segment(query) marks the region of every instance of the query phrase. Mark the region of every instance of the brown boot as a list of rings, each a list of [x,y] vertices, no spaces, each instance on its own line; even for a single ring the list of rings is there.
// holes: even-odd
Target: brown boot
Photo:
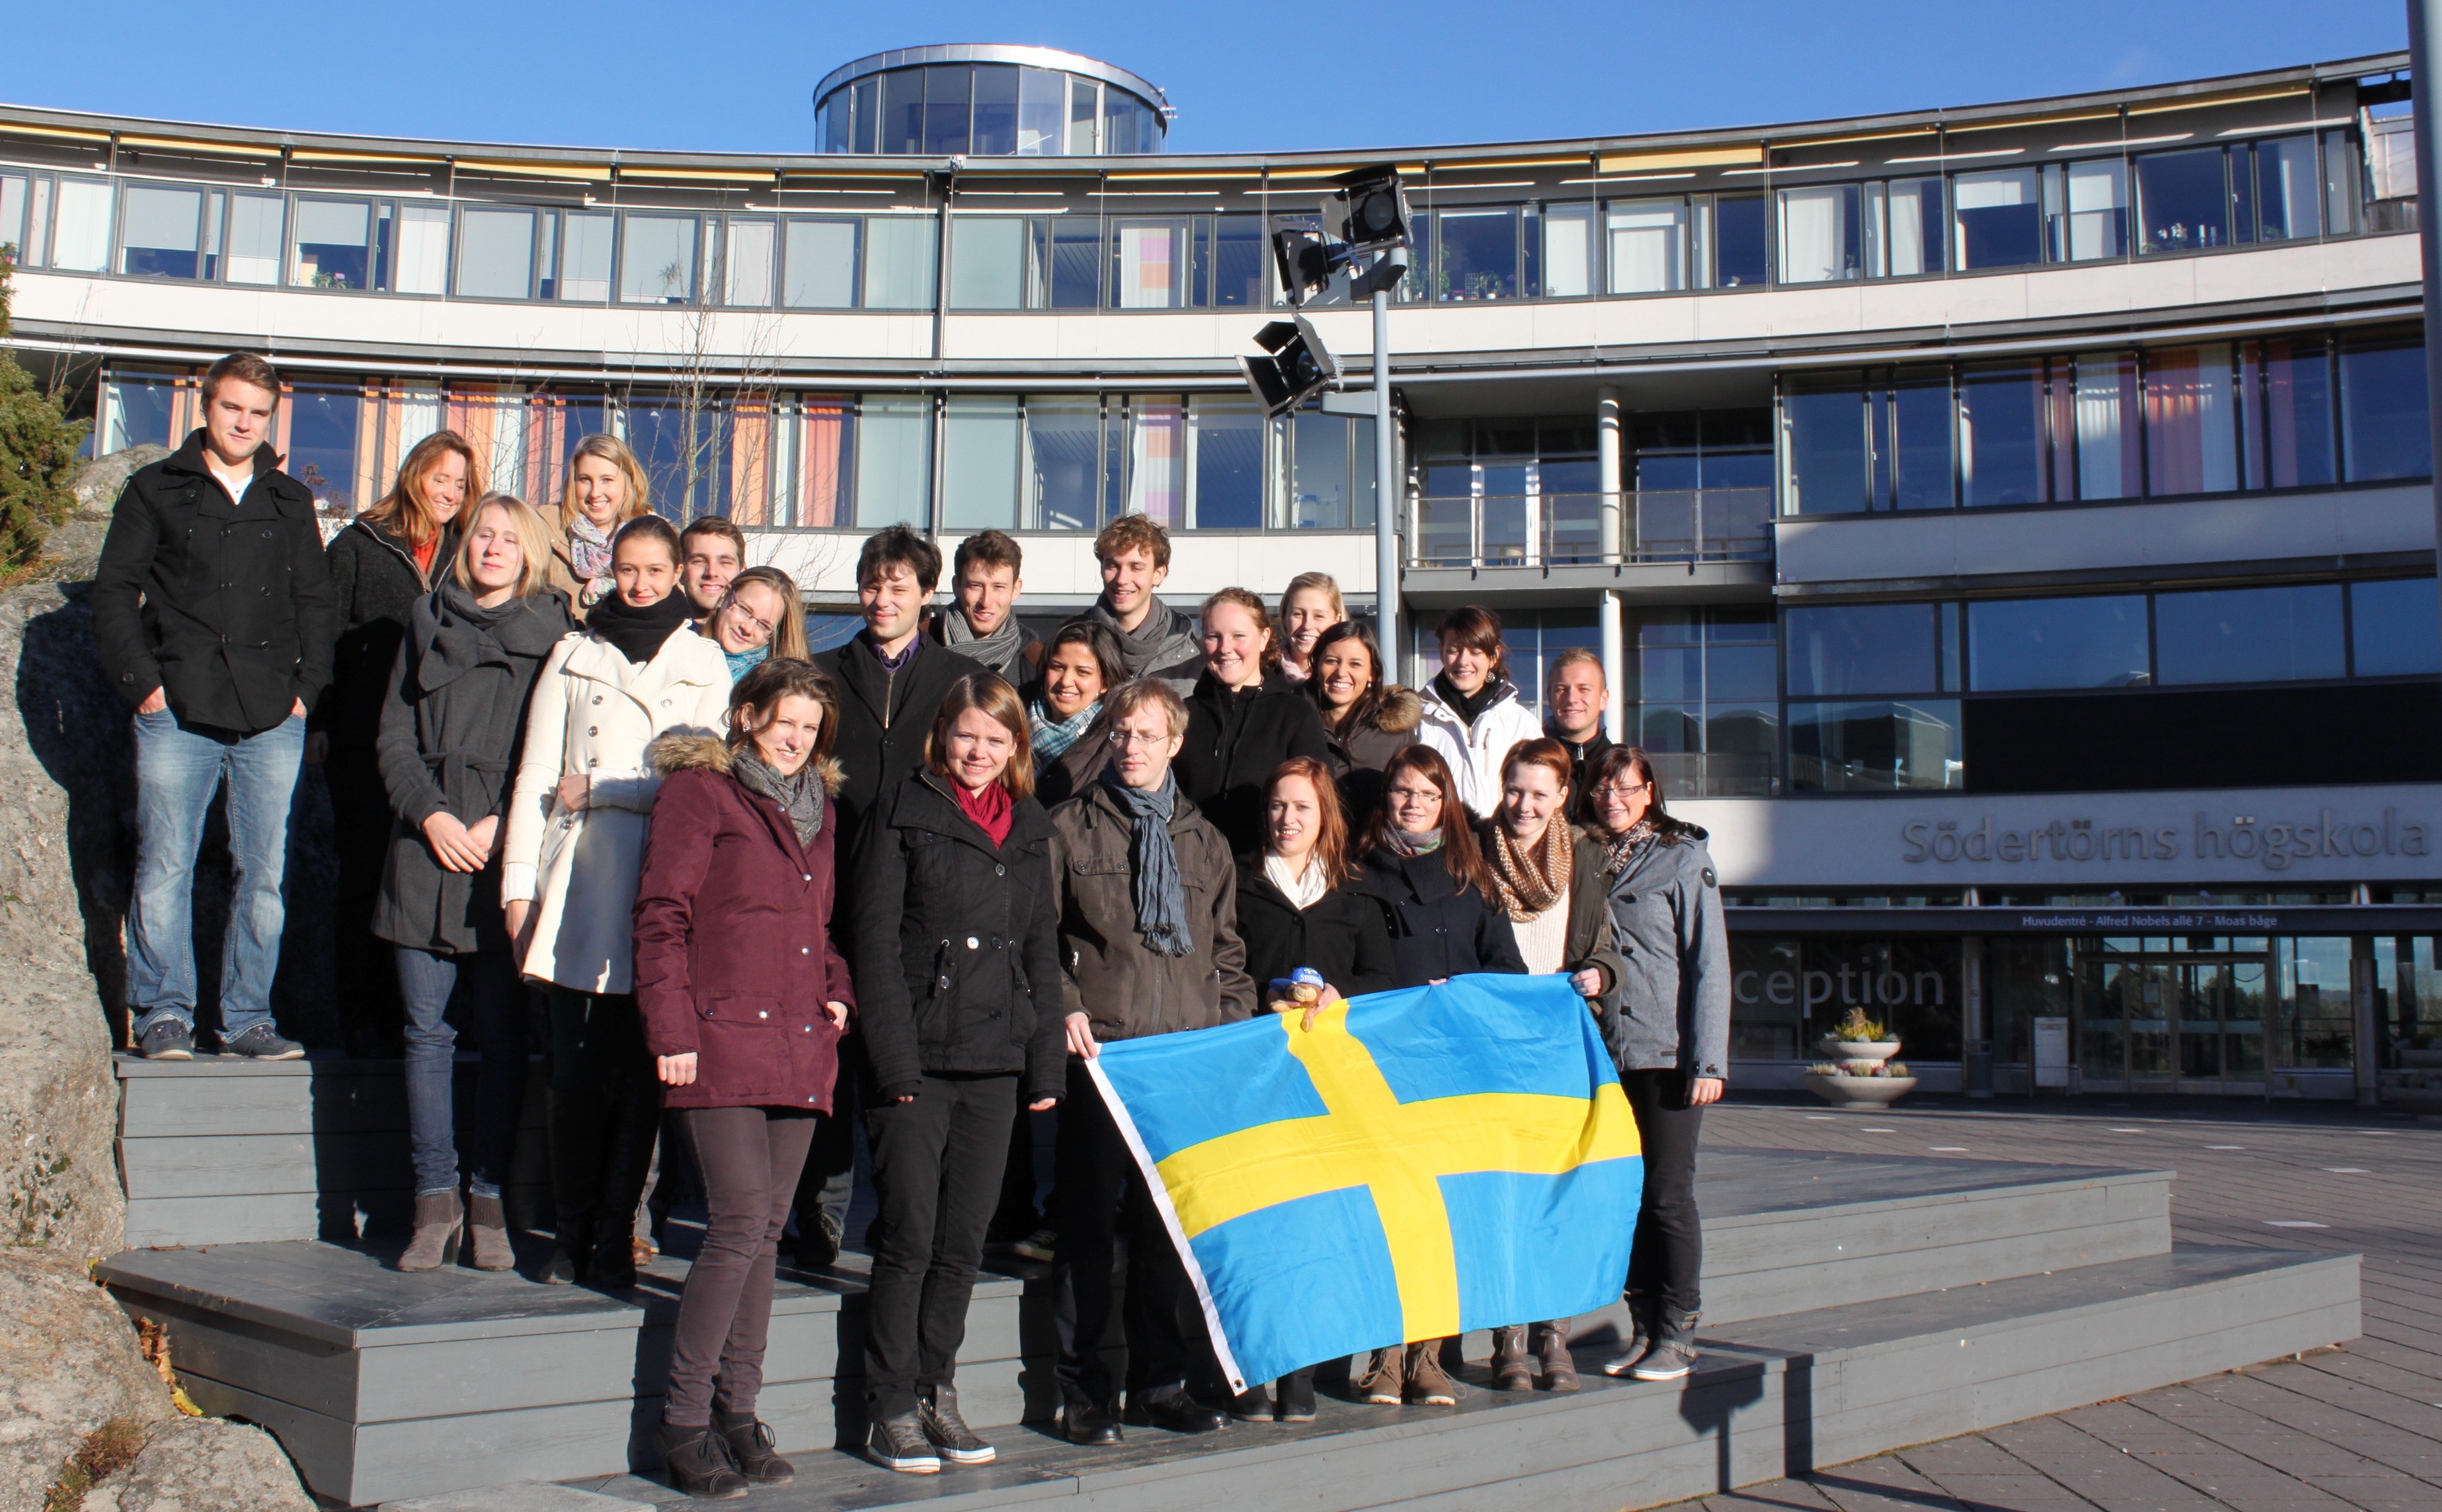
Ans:
[[[426,1272],[454,1262],[464,1219],[456,1191],[431,1193],[420,1193],[414,1198],[413,1230],[410,1244],[399,1260],[399,1269],[410,1272]]]
[[[1455,1406],[1459,1388],[1446,1372],[1440,1360],[1443,1339],[1411,1343],[1406,1350],[1405,1399],[1411,1405]]]
[[[1578,1375],[1570,1346],[1571,1320],[1559,1320],[1540,1324],[1535,1329],[1535,1347],[1541,1372],[1540,1387],[1547,1392],[1571,1393],[1580,1390]]]
[[[1405,1350],[1398,1347],[1372,1351],[1364,1359],[1353,1382],[1358,1399],[1372,1405],[1394,1406],[1403,1403]]]
[[[515,1264],[514,1250],[506,1230],[504,1212],[501,1196],[470,1193],[467,1202],[466,1231],[474,1268],[487,1271],[504,1271],[512,1269]]]
[[[1493,1333],[1493,1355],[1491,1365],[1495,1387],[1501,1391],[1526,1392],[1535,1389],[1535,1372],[1527,1353],[1527,1329],[1523,1324],[1494,1328]]]

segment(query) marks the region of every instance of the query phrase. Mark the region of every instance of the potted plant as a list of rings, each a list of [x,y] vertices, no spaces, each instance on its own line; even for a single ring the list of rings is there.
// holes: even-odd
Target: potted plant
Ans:
[[[1807,1084],[1817,1096],[1835,1107],[1862,1109],[1883,1108],[1897,1102],[1914,1088],[1917,1081],[1904,1064],[1894,1060],[1877,1058],[1822,1062],[1809,1067],[1806,1075]]]
[[[1817,1048],[1828,1058],[1843,1062],[1880,1062],[1891,1060],[1902,1047],[1900,1040],[1888,1035],[1883,1023],[1868,1019],[1862,1008],[1852,1008],[1817,1044]]]

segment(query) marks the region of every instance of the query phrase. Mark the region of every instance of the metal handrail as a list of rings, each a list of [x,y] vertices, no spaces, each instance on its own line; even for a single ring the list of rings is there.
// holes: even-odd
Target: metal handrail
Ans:
[[[1612,496],[1585,493],[1499,495],[1414,499],[1409,564],[1419,567],[1533,567],[1768,560],[1772,554],[1772,490],[1764,487],[1692,490],[1642,490]],[[1606,505],[1616,500],[1617,523],[1605,519]],[[1614,534],[1619,543],[1615,552],[1604,548]]]

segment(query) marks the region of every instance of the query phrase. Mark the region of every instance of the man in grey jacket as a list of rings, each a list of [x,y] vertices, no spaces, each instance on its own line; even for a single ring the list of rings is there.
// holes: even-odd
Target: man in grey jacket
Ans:
[[[1155,594],[1171,567],[1171,546],[1166,528],[1144,514],[1130,514],[1114,520],[1098,535],[1094,547],[1103,587],[1102,595],[1084,616],[1109,628],[1120,641],[1130,678],[1157,677],[1183,695],[1191,690],[1202,669],[1201,630],[1196,622],[1161,602]]]
[[[1059,1309],[1063,1431],[1075,1444],[1115,1443],[1121,1438],[1114,1387],[1100,1353],[1110,1315],[1114,1249],[1120,1231],[1130,1238],[1125,1317],[1129,1420],[1193,1434],[1221,1428],[1223,1414],[1190,1396],[1185,1382],[1210,1357],[1200,1310],[1160,1213],[1086,1066],[1102,1043],[1199,1029],[1249,1017],[1256,998],[1235,926],[1235,866],[1226,841],[1179,792],[1170,768],[1188,728],[1185,706],[1175,690],[1158,681],[1139,678],[1107,696],[1111,761],[1097,784],[1054,811],[1053,875],[1059,917],[1069,1060],[1067,1093],[1061,1105],[1056,1198],[1064,1305]]]

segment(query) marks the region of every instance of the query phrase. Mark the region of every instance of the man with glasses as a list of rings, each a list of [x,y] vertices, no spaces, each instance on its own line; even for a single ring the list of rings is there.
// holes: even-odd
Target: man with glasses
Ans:
[[[1150,677],[1122,684],[1108,696],[1110,760],[1099,783],[1053,811],[1054,856],[1069,1055],[1068,1089],[1060,1110],[1056,1199],[1063,1303],[1059,1309],[1063,1432],[1077,1445],[1116,1443],[1121,1436],[1114,1385],[1101,1353],[1111,1311],[1114,1248],[1121,1231],[1129,1238],[1125,1299],[1127,1420],[1184,1433],[1212,1432],[1224,1416],[1188,1394],[1191,1375],[1217,1377],[1199,1307],[1154,1199],[1085,1067],[1103,1043],[1199,1029],[1249,1017],[1256,998],[1235,926],[1235,865],[1226,841],[1179,791],[1171,768],[1188,730],[1185,704],[1169,684]]]

